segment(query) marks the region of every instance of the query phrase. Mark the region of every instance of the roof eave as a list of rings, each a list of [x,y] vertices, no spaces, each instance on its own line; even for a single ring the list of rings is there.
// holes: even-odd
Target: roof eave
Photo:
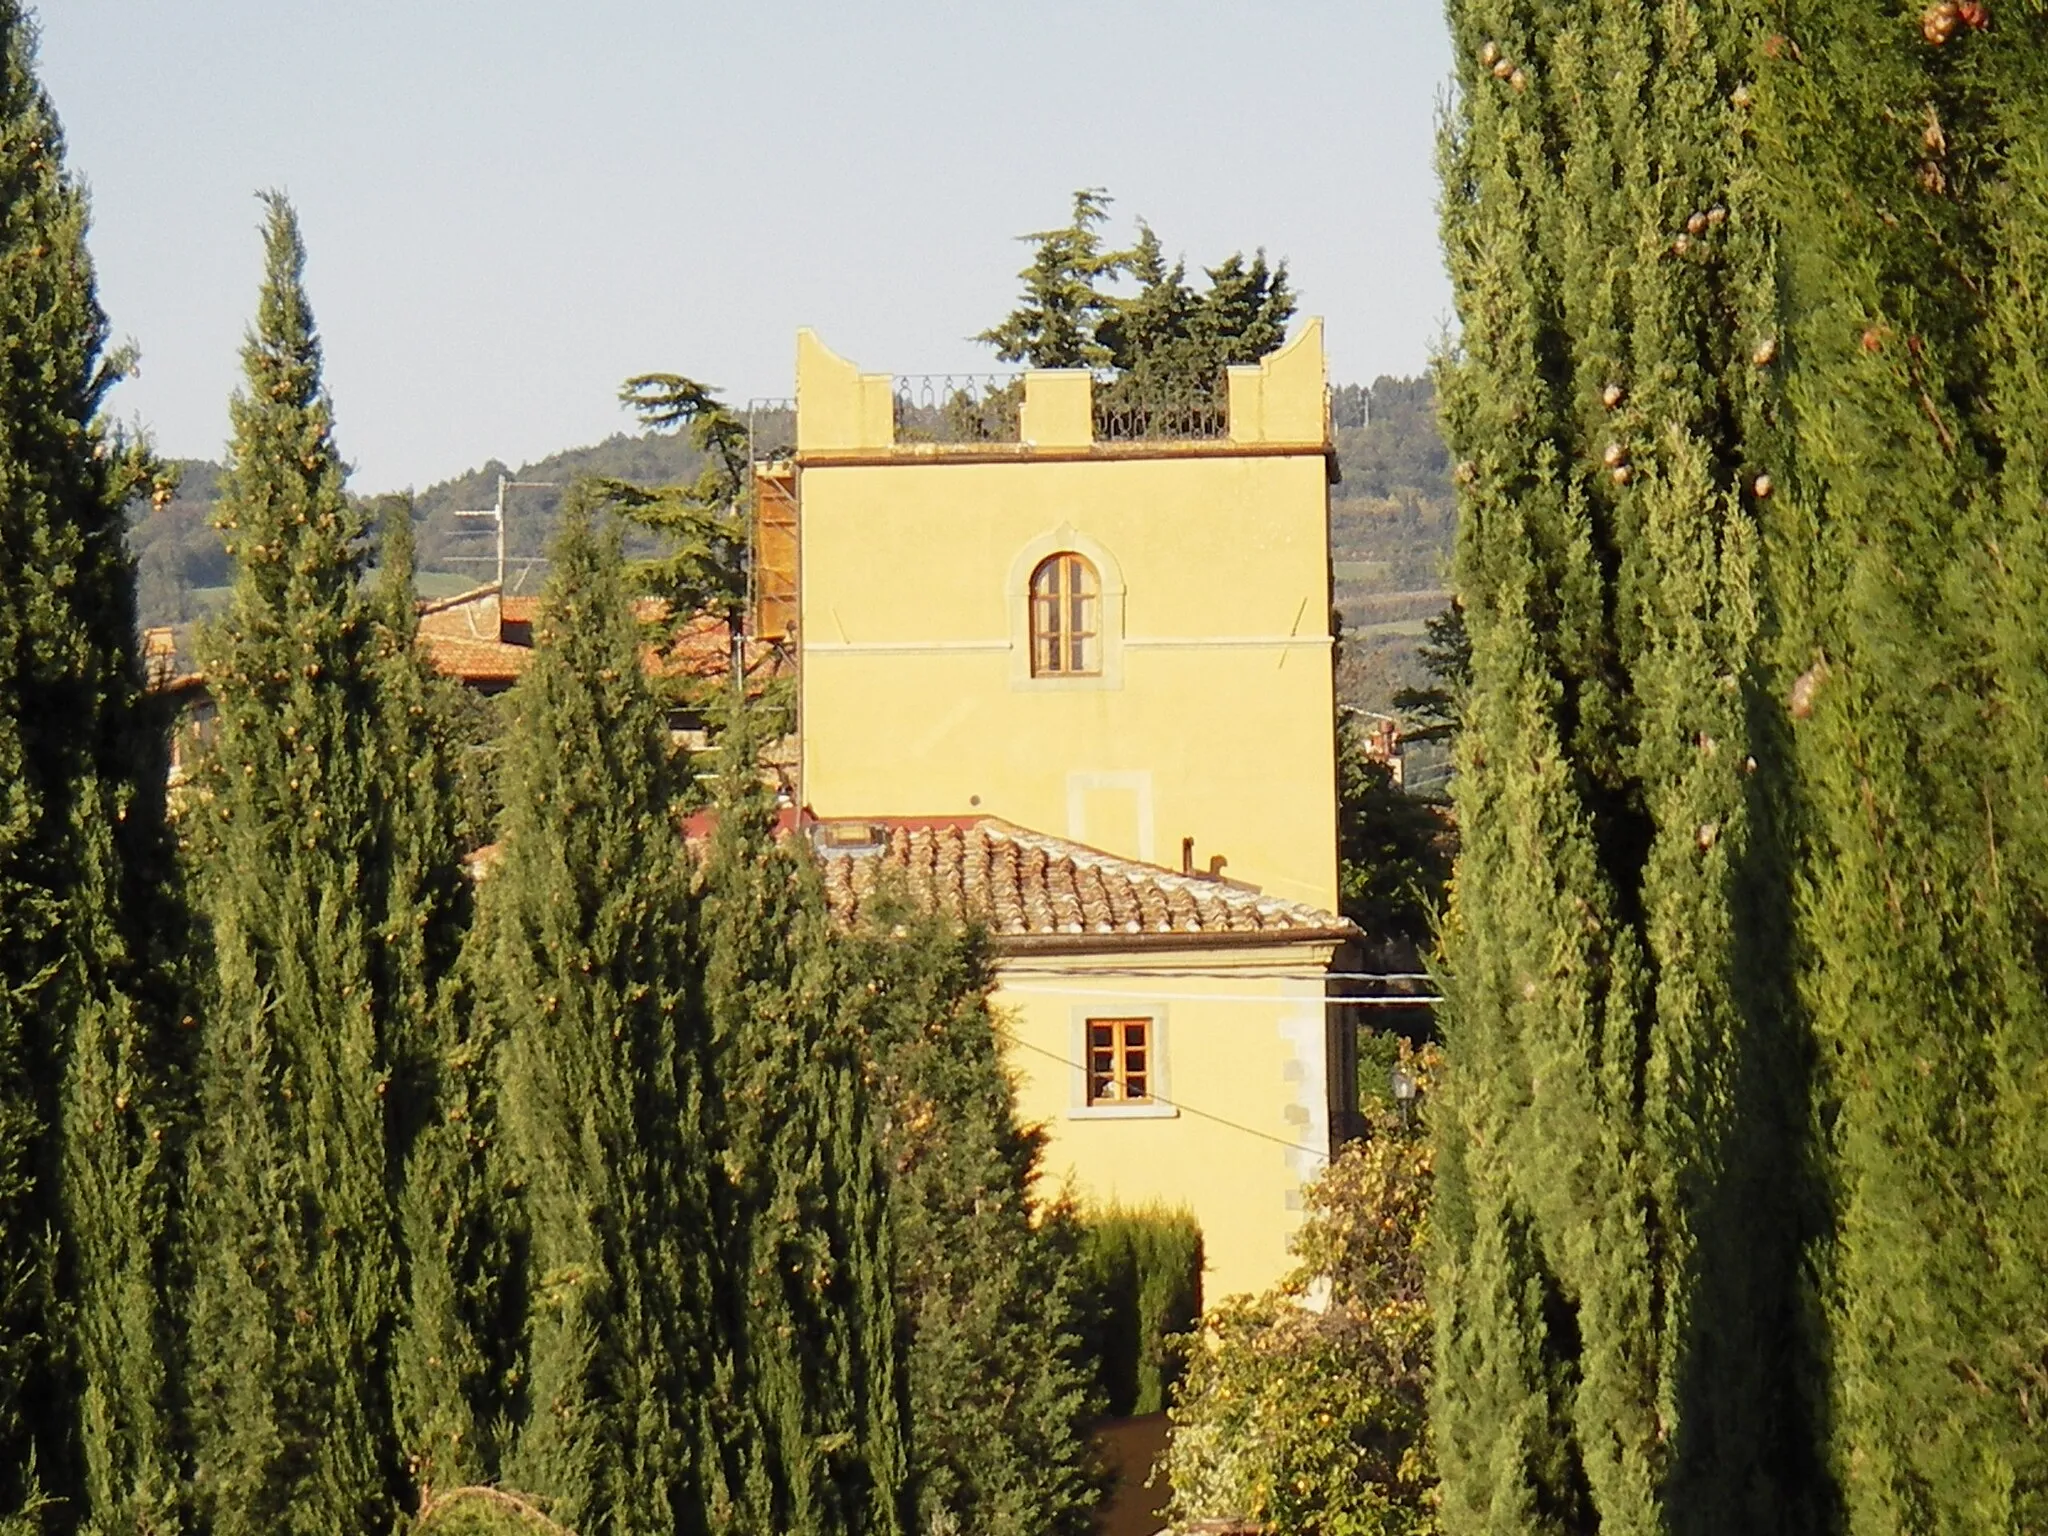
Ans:
[[[1362,931],[1348,924],[1341,927],[1258,931],[1158,931],[1110,933],[1097,932],[1013,935],[993,934],[990,939],[996,955],[1057,953],[1078,954],[1147,951],[1167,952],[1194,949],[1230,949],[1277,948],[1303,944],[1339,944],[1364,938]]]

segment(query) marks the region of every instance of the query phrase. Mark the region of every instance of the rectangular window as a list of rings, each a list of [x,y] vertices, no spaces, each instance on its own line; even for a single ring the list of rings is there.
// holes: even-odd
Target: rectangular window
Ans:
[[[1151,1103],[1152,1020],[1148,1018],[1126,1018],[1118,1019],[1088,1019],[1086,1026],[1088,1106]]]

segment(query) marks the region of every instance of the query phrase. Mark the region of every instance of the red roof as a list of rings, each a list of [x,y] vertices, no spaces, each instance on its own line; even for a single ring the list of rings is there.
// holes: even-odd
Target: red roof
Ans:
[[[510,683],[523,674],[533,655],[533,628],[541,613],[542,599],[535,595],[509,594],[501,597],[494,585],[421,605],[420,638],[431,664],[443,674],[469,683]],[[725,615],[700,613],[684,624],[665,653],[648,650],[644,660],[649,672],[707,680],[724,677],[731,664],[731,628]],[[747,678],[764,682],[788,672],[790,663],[783,649],[756,638],[745,639],[744,662]],[[634,601],[635,617],[645,623],[658,623],[667,611],[662,600],[642,597]]]
[[[1112,941],[1141,941],[1152,947],[1174,943],[1345,940],[1360,932],[1348,920],[1305,904],[1282,900],[1233,882],[1178,872],[1033,831],[991,816],[888,821],[815,823],[810,841],[824,864],[827,898],[836,917],[855,920],[893,871],[902,877],[912,897],[950,913],[978,918],[1006,945],[1116,947]],[[880,837],[858,838],[862,826],[871,826]]]

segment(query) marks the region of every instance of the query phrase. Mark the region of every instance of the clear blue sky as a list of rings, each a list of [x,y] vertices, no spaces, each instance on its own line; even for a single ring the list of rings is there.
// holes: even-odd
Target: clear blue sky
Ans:
[[[341,446],[363,491],[425,485],[496,456],[515,463],[626,428],[614,390],[631,372],[684,371],[744,398],[790,393],[794,328],[807,323],[868,370],[919,372],[993,367],[992,354],[965,339],[1007,311],[1024,253],[1014,234],[1063,222],[1074,187],[1111,189],[1119,239],[1141,214],[1193,265],[1261,244],[1290,260],[1306,311],[1325,315],[1338,380],[1419,370],[1446,324],[1450,303],[1435,239],[1432,141],[1448,46],[1436,4],[1374,0],[883,0],[879,3],[496,0],[42,0],[42,72],[68,131],[70,162],[92,187],[101,293],[117,335],[140,343],[143,372],[114,401],[171,455],[217,457],[259,272],[256,188],[283,187],[302,213]]]

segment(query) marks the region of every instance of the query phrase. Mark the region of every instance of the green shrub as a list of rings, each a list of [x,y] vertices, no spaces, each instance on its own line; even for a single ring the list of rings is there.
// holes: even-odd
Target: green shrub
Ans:
[[[1159,1209],[1129,1210],[1113,1207],[1081,1217],[1080,1265],[1086,1299],[1086,1328],[1091,1357],[1098,1362],[1100,1390],[1112,1416],[1140,1415],[1164,1411],[1180,1369],[1179,1357],[1169,1340],[1192,1329],[1201,1312],[1200,1276],[1203,1262],[1202,1233],[1190,1212]]]
[[[1306,1193],[1306,1219],[1294,1243],[1298,1267],[1278,1288],[1256,1297],[1232,1299],[1202,1318],[1200,1332],[1183,1342],[1188,1364],[1172,1405],[1173,1434],[1165,1464],[1176,1529],[1202,1519],[1241,1519],[1283,1536],[1430,1536],[1436,1529],[1436,1474],[1426,1426],[1431,1322],[1423,1291],[1433,1164],[1427,1133],[1384,1104],[1367,1101],[1370,1137],[1347,1146]],[[1441,1067],[1435,1047],[1413,1051],[1402,1042],[1397,1058],[1426,1085]]]

